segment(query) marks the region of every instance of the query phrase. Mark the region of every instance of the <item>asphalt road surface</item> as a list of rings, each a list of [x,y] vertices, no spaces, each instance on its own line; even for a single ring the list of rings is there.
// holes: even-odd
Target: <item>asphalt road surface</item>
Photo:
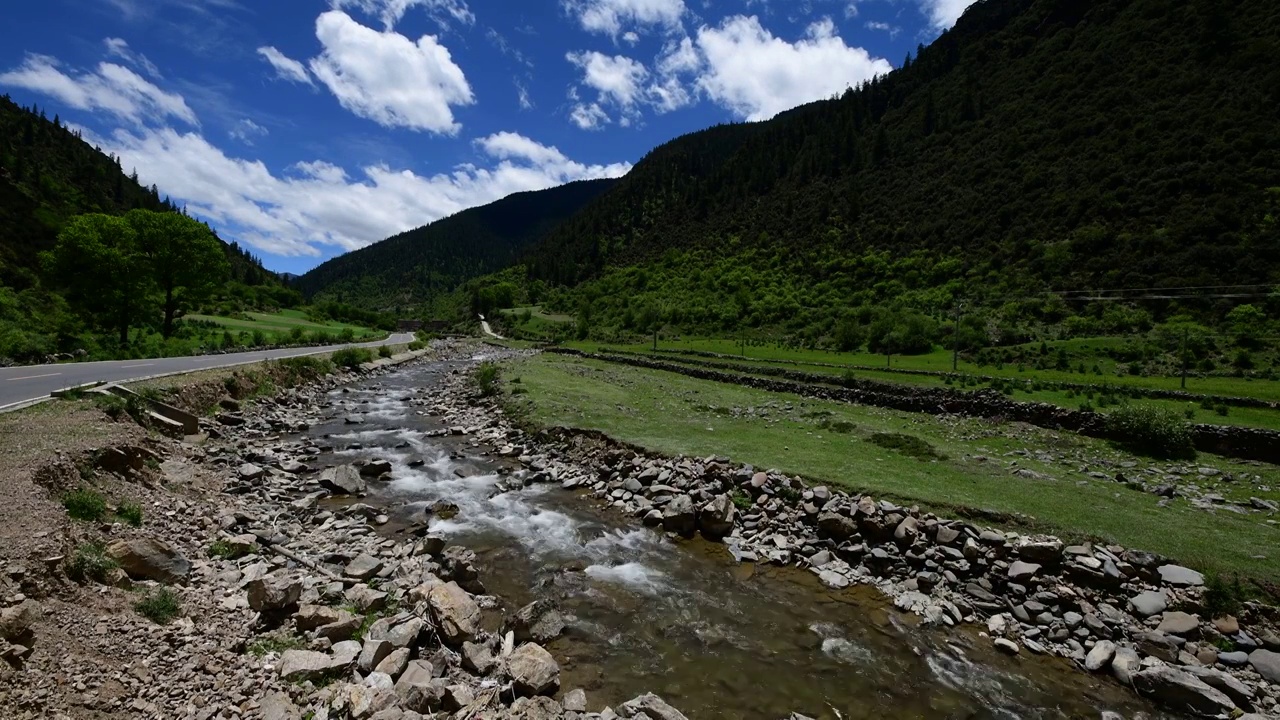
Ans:
[[[380,341],[321,347],[294,348],[216,355],[94,362],[75,362],[0,368],[0,411],[16,408],[48,395],[52,391],[98,381],[120,382],[167,374],[202,370],[256,362],[264,360],[331,352],[344,347],[374,347],[390,344],[406,344],[414,340],[413,333],[398,333]]]

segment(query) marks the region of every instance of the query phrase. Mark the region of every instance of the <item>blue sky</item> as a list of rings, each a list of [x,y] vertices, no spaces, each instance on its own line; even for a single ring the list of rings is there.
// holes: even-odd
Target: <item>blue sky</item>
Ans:
[[[122,165],[210,222],[223,238],[249,246],[275,271],[302,272],[329,257],[505,195],[581,179],[622,175],[650,149],[672,138],[718,123],[767,119],[781,111],[834,93],[899,65],[906,54],[951,25],[970,0],[45,0],[37,3],[8,3],[0,33],[0,91],[81,129],[87,139],[122,158]]]

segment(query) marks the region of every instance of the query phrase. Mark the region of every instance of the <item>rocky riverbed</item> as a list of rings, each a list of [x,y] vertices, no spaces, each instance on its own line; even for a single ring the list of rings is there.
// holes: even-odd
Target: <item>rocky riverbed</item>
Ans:
[[[526,433],[511,426],[490,401],[473,397],[462,364],[434,362],[361,377],[342,376],[238,410],[234,402],[202,446],[156,439],[96,454],[98,470],[146,499],[145,525],[70,526],[61,542],[37,543],[24,559],[7,556],[0,654],[9,660],[0,700],[17,717],[315,718],[530,717],[785,717],[791,710],[819,717],[1158,717],[1123,688],[1128,685],[1175,712],[1211,717],[1274,713],[1278,697],[1276,617],[1269,608],[1246,604],[1237,617],[1207,617],[1201,576],[1139,551],[1075,545],[972,526],[714,458],[659,458],[585,432]],[[102,610],[132,596],[121,587],[163,584],[177,590],[185,615],[169,626]],[[68,561],[92,538],[117,562],[99,581],[67,578]],[[43,472],[42,486],[59,493],[84,476],[71,457]],[[441,355],[470,359],[470,347],[441,346]]]

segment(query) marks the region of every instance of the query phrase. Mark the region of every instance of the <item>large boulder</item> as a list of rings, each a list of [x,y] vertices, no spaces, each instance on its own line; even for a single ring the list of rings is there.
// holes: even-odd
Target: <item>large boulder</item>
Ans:
[[[270,612],[290,608],[298,603],[302,590],[302,584],[300,579],[285,572],[278,572],[252,580],[248,585],[248,602],[251,609],[260,612]]]
[[[427,599],[433,620],[440,629],[444,639],[448,644],[456,646],[466,641],[474,639],[479,630],[481,616],[480,609],[471,596],[454,582],[434,585],[428,592]]]
[[[688,495],[678,494],[663,508],[663,525],[665,530],[676,533],[685,537],[691,537],[695,532],[697,515],[692,501]]]
[[[332,657],[328,654],[320,652],[304,650],[285,650],[277,666],[277,671],[283,680],[291,682],[302,682],[308,680],[317,680],[330,675],[340,670],[340,666],[336,667]]]
[[[526,643],[515,650],[507,659],[507,666],[512,679],[514,690],[518,695],[531,696],[555,693],[559,685],[559,666],[551,655],[540,646],[534,643]]]
[[[558,637],[565,628],[564,618],[550,601],[543,599],[532,602],[518,610],[508,621],[507,626],[514,633],[515,642],[547,643]]]
[[[1229,673],[1209,667],[1189,665],[1182,668],[1180,668],[1193,675],[1206,684],[1224,693],[1239,707],[1247,710],[1252,708],[1252,701],[1255,694],[1253,689],[1246,685]]]
[[[1196,587],[1204,585],[1204,576],[1199,572],[1177,565],[1168,564],[1159,567],[1158,572],[1163,582],[1176,587]]]
[[[42,614],[41,606],[34,600],[28,599],[17,605],[0,610],[0,640],[9,641],[24,644],[31,636],[33,632],[32,627],[40,618]]]
[[[1249,657],[1249,662],[1256,672],[1269,682],[1280,684],[1280,653],[1263,649],[1253,650]]]
[[[1167,608],[1168,596],[1165,591],[1145,591],[1130,599],[1129,604],[1134,612],[1144,617],[1148,617],[1160,614]]]
[[[730,497],[726,493],[717,496],[703,506],[698,514],[698,526],[703,536],[709,539],[717,540],[729,534],[734,528],[736,509]]]
[[[300,632],[308,632],[323,626],[338,622],[343,619],[344,611],[324,605],[303,604],[294,617],[297,628]]]
[[[1134,687],[1141,693],[1147,695],[1170,709],[1203,717],[1229,716],[1236,708],[1235,703],[1226,695],[1184,670],[1168,666],[1154,666],[1136,673],[1132,678]]]
[[[352,465],[344,465],[324,469],[319,478],[319,484],[337,494],[355,495],[363,495],[367,489],[365,481],[361,476],[358,469]]]
[[[165,542],[150,538],[141,538],[130,540],[119,540],[112,543],[106,548],[106,554],[118,563],[125,573],[136,579],[148,579],[166,583],[182,582],[191,572],[190,562]]]
[[[381,560],[365,553],[359,553],[344,569],[343,574],[348,577],[361,581],[365,581],[374,577],[383,569],[384,565]]]
[[[461,660],[463,667],[479,675],[486,675],[493,670],[497,663],[488,645],[464,641],[461,652]]]
[[[686,716],[668,704],[659,697],[651,693],[647,693],[626,702],[619,706],[616,711],[620,718],[633,718],[643,716],[656,720],[687,720]]]
[[[1096,672],[1111,665],[1116,653],[1116,646],[1112,641],[1106,640],[1097,642],[1087,655],[1085,659],[1085,669],[1091,672]]]

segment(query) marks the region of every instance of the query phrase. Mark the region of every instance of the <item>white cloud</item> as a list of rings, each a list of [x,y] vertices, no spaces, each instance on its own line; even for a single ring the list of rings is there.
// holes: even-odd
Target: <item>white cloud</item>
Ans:
[[[755,17],[735,16],[725,20],[718,28],[704,26],[697,32],[697,46],[707,66],[696,84],[711,99],[748,120],[763,120],[795,106],[840,93],[846,88],[893,69],[889,61],[871,57],[865,49],[848,46],[835,32],[834,24],[828,19],[815,22],[808,27],[806,36],[792,44],[773,36]]]
[[[252,146],[254,138],[268,135],[268,130],[264,127],[247,118],[243,118],[235,124],[228,133],[231,138],[238,140],[247,145]]]
[[[571,108],[570,119],[579,129],[590,130],[599,129],[610,122],[608,114],[596,103],[585,104],[577,103]]]
[[[566,59],[582,70],[584,75],[581,83],[596,90],[602,102],[611,103],[621,108],[625,113],[631,111],[639,98],[642,84],[648,77],[648,71],[642,63],[621,55],[609,56],[593,51],[576,53],[572,52],[566,54]]]
[[[519,79],[512,79],[517,90],[519,106],[523,110],[533,109],[535,106],[530,97],[528,89]]]
[[[316,34],[325,50],[310,62],[311,71],[349,111],[388,127],[403,127],[451,135],[461,129],[454,119],[451,107],[474,104],[474,96],[462,70],[453,61],[447,48],[439,44],[434,36],[424,35],[415,42],[398,33],[377,31],[359,24],[341,11],[329,11],[316,18]]]
[[[330,0],[331,9],[339,10],[349,7],[357,8],[371,16],[378,17],[383,23],[386,30],[392,30],[397,22],[413,7],[422,7],[439,24],[446,27],[450,19],[469,26],[475,22],[475,17],[464,0]]]
[[[902,29],[887,22],[873,21],[868,21],[864,24],[867,29],[885,32],[894,40]]]
[[[919,0],[922,10],[927,17],[933,29],[939,31],[950,28],[963,13],[976,0]]]
[[[562,0],[562,5],[566,11],[575,16],[585,30],[607,34],[616,37],[625,25],[638,27],[661,26],[669,30],[678,30],[686,9],[683,0]]]
[[[57,59],[45,55],[28,54],[20,66],[0,75],[0,85],[19,87],[50,95],[75,108],[83,110],[101,110],[133,123],[157,122],[171,116],[191,125],[198,125],[197,118],[180,95],[168,93],[126,67],[108,62],[99,63],[94,72],[64,73]]]
[[[628,31],[622,35],[622,40],[633,46],[639,42],[640,37],[636,32],[632,31]]]
[[[278,77],[285,80],[310,85],[314,85],[303,64],[286,56],[273,46],[258,47],[257,53],[266,59],[274,68]]]
[[[120,38],[109,37],[103,40],[106,47],[108,56],[117,57],[138,68],[154,78],[161,80],[162,76],[158,69],[146,56],[131,49],[126,41]]]
[[[197,133],[182,133],[166,127],[135,132],[119,130],[106,140],[95,140],[105,151],[119,153],[125,167],[137,167],[143,182],[158,184],[167,194],[186,203],[190,211],[216,224],[222,234],[274,255],[319,256],[324,245],[351,250],[468,208],[491,202],[515,192],[541,189],[581,179],[621,176],[630,169],[630,164],[588,165],[571,160],[554,147],[545,146],[515,133],[500,133],[475,140],[484,163],[460,165],[450,172],[427,176],[378,164],[362,168],[358,177],[351,178],[343,168],[323,161],[297,162],[288,173],[272,173],[262,162],[229,156]]]

